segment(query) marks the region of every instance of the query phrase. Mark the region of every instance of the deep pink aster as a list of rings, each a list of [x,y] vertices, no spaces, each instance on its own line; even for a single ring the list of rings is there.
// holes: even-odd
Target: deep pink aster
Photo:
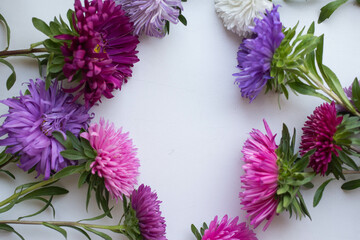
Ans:
[[[140,232],[144,240],[167,240],[166,235],[166,226],[164,217],[161,216],[160,205],[161,201],[159,201],[156,193],[151,191],[151,187],[142,185],[139,186],[138,190],[134,190],[131,196],[131,207],[135,210],[138,221]]]
[[[97,155],[94,162],[90,165],[92,174],[96,174],[100,177],[104,179],[104,183],[106,188],[112,196],[114,198],[118,199],[118,198],[122,199],[122,195],[129,196],[133,190],[136,183],[137,185],[137,178],[139,174],[138,169],[140,165],[137,157],[136,156],[136,149],[133,145],[132,140],[128,138],[129,133],[121,133],[122,129],[116,130],[115,131],[114,124],[110,124],[103,119],[101,119],[99,123],[91,124],[87,132],[81,133],[81,136],[89,141],[91,145],[97,153]]]
[[[275,137],[272,133],[266,121],[264,120],[265,129],[267,134],[265,136],[260,130],[254,129],[250,134],[250,138],[246,140],[242,152],[244,154],[243,159],[245,163],[243,167],[245,174],[241,177],[242,187],[244,191],[240,193],[241,203],[244,207],[242,209],[247,211],[247,216],[255,228],[264,221],[268,220],[264,228],[264,231],[268,227],[276,213],[278,202],[275,197],[278,186],[278,175],[277,156],[275,151],[278,147],[275,142]]]
[[[246,223],[242,223],[238,224],[238,222],[239,218],[237,217],[232,220],[230,218],[229,220],[227,215],[225,215],[219,223],[217,215],[214,220],[210,223],[209,227],[204,233],[202,240],[257,240],[255,233],[249,229],[246,225]]]
[[[61,50],[65,58],[65,64],[63,68],[63,72],[70,82],[78,80],[76,87],[66,90],[69,92],[77,92],[77,98],[83,94],[86,104],[90,106],[94,105],[103,95],[107,98],[113,98],[112,91],[115,89],[120,89],[122,85],[132,74],[131,66],[138,61],[136,47],[139,41],[137,37],[133,35],[133,24],[129,22],[129,18],[121,8],[121,6],[116,6],[114,0],[84,0],[84,7],[79,0],[75,0],[75,11],[74,18],[76,34],[72,35],[66,34],[55,36],[59,40],[71,40],[70,47],[66,42]]]
[[[6,139],[0,139],[0,146],[7,146],[6,152],[12,154],[18,154],[20,157],[20,168],[27,171],[34,167],[38,174],[44,174],[45,179],[49,178],[52,173],[60,170],[69,165],[74,164],[73,162],[63,158],[60,153],[65,148],[51,135],[56,130],[64,135],[68,130],[76,136],[78,136],[82,128],[87,128],[88,123],[91,119],[85,106],[74,103],[73,98],[70,94],[64,93],[58,86],[56,80],[47,91],[45,87],[45,80],[37,79],[35,83],[32,79],[28,84],[29,95],[24,95],[20,93],[20,97],[6,99],[0,102],[9,107],[9,113],[0,116],[6,118],[2,126],[0,126],[0,137],[5,135]]]
[[[312,115],[308,116],[308,119],[302,129],[303,133],[301,140],[300,149],[301,149],[300,154],[303,155],[312,149],[316,149],[315,153],[310,157],[310,161],[309,166],[313,168],[316,173],[320,173],[324,176],[328,168],[328,164],[331,162],[332,154],[338,155],[336,150],[340,150],[342,148],[334,143],[334,136],[336,132],[337,126],[342,122],[343,118],[342,116],[337,116],[336,108],[334,102],[330,103],[325,103],[317,107],[314,111]]]

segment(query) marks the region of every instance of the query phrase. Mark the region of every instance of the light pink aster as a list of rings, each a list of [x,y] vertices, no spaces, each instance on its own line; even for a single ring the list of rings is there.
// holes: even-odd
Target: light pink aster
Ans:
[[[116,130],[113,125],[103,119],[101,119],[99,123],[91,124],[87,132],[82,133],[81,136],[89,141],[92,147],[96,150],[97,154],[94,162],[90,165],[92,174],[96,174],[100,177],[104,179],[104,183],[106,188],[112,196],[114,198],[118,199],[118,198],[122,199],[122,194],[129,197],[137,183],[137,178],[139,174],[138,169],[140,165],[137,157],[136,156],[136,149],[133,145],[132,140],[128,138],[129,133],[122,133],[122,129]]]
[[[264,122],[266,132],[265,136],[260,130],[254,129],[250,134],[250,138],[246,141],[242,150],[244,163],[243,167],[245,174],[241,177],[242,187],[244,191],[240,192],[239,196],[244,207],[242,209],[247,211],[247,218],[249,218],[251,222],[250,222],[255,228],[264,221],[268,220],[263,230],[266,230],[276,213],[278,202],[275,198],[278,185],[278,175],[277,156],[275,151],[278,147],[275,142],[275,137],[272,133],[265,119]]]
[[[232,220],[231,219],[230,220],[226,214],[219,223],[217,215],[214,220],[210,223],[209,227],[204,233],[202,240],[257,240],[255,233],[249,229],[246,225],[246,223],[242,223],[238,224],[238,222],[239,218],[237,217]]]

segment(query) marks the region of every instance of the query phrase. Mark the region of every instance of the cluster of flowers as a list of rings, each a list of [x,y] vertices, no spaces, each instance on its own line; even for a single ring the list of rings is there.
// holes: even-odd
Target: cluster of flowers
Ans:
[[[316,191],[313,203],[314,207],[320,202],[325,187],[334,179],[345,179],[344,173],[359,173],[359,167],[352,157],[360,157],[359,150],[360,142],[358,136],[360,132],[360,86],[357,78],[349,88],[343,88],[335,74],[326,66],[322,64],[323,37],[314,36],[314,22],[304,35],[305,27],[296,36],[296,28],[285,28],[280,20],[278,6],[272,5],[268,0],[244,1],[215,0],[215,8],[219,16],[223,19],[225,27],[243,37],[237,55],[239,72],[232,75],[236,77],[235,82],[241,90],[242,97],[247,98],[252,102],[266,87],[266,92],[270,90],[284,94],[288,99],[290,89],[296,93],[318,97],[326,101],[315,109],[304,124],[299,151],[295,152],[295,128],[292,138],[284,123],[280,144],[275,143],[275,136],[264,119],[266,134],[255,128],[250,134],[250,138],[245,142],[242,150],[244,165],[244,174],[241,178],[242,190],[239,195],[243,208],[247,213],[246,217],[254,228],[266,221],[263,230],[267,229],[275,215],[279,214],[285,210],[289,212],[290,218],[294,212],[297,217],[310,216],[301,193],[300,188],[313,188],[312,180],[316,175],[325,176],[331,175],[335,177],[325,181]],[[211,226],[217,225],[216,230],[208,228],[206,224],[198,231],[193,225],[193,231],[198,240],[203,239],[256,239],[245,223],[237,224],[237,219],[231,221],[225,216],[221,222],[216,224],[217,218],[212,222]],[[342,189],[350,190],[360,187],[359,179],[343,183]],[[330,5],[334,10],[347,1],[334,1],[338,4],[335,9],[332,2]],[[244,235],[239,236],[237,231],[241,231]]]
[[[1,62],[13,70],[13,66],[4,58],[25,54],[39,60],[40,65],[46,65],[46,79],[30,80],[27,84],[27,90],[19,96],[0,101],[0,103],[9,107],[8,113],[1,115],[3,122],[0,128],[0,145],[6,149],[0,154],[0,171],[14,177],[10,172],[4,169],[6,165],[15,162],[23,170],[29,172],[37,171],[37,177],[43,176],[43,180],[19,186],[11,196],[0,202],[1,213],[7,211],[19,203],[32,198],[46,203],[42,209],[34,214],[19,218],[37,215],[49,207],[54,196],[68,193],[66,189],[52,185],[60,179],[75,174],[79,174],[79,186],[88,183],[87,206],[90,200],[91,190],[95,192],[97,204],[105,213],[100,217],[111,216],[110,199],[123,200],[124,215],[116,226],[83,224],[79,222],[27,221],[27,224],[42,224],[58,231],[66,236],[66,232],[62,227],[70,226],[78,230],[90,239],[86,231],[94,233],[106,239],[111,239],[107,234],[94,229],[109,230],[126,235],[129,239],[138,240],[142,239],[161,240],[166,239],[166,228],[165,219],[161,216],[160,203],[155,192],[143,184],[136,189],[140,163],[136,155],[136,149],[128,134],[101,118],[100,123],[90,123],[95,116],[90,112],[90,108],[101,101],[101,97],[112,98],[112,91],[121,88],[132,74],[131,66],[138,61],[136,47],[139,42],[138,38],[143,34],[160,38],[169,32],[169,22],[177,24],[181,20],[186,26],[186,20],[181,13],[183,8],[180,0],[87,0],[83,1],[75,0],[74,9],[67,12],[68,25],[61,17],[47,24],[39,19],[33,18],[33,25],[49,38],[31,46],[31,49],[9,51],[8,47],[0,53]],[[8,224],[23,224],[22,220],[12,221],[0,220],[0,229],[12,232],[25,239]],[[11,88],[15,80],[15,73],[8,78],[7,89]],[[0,20],[5,23],[9,34],[9,27],[2,15]],[[84,105],[75,102],[80,98],[84,101]]]

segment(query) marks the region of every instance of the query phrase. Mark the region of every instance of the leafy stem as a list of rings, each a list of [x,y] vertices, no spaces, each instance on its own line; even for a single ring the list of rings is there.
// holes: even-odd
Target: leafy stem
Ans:
[[[0,224],[13,224],[32,225],[44,225],[44,223],[45,223],[57,226],[72,226],[84,228],[91,228],[104,229],[112,231],[120,232],[124,232],[126,228],[124,225],[105,225],[89,224],[77,222],[67,221],[30,221],[10,220],[0,220]]]
[[[35,48],[31,49],[27,49],[13,50],[8,50],[0,51],[0,56],[1,58],[5,58],[11,56],[21,56],[34,53],[48,53],[48,50],[45,48]]]

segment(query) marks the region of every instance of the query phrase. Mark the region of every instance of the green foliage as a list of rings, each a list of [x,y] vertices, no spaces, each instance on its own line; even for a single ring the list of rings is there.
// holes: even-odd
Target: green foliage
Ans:
[[[4,15],[0,14],[0,22],[2,22],[5,26],[6,30],[6,34],[7,44],[6,48],[4,49],[5,51],[9,49],[10,41],[10,32],[11,34],[10,28],[7,22],[3,16]]]
[[[6,224],[0,224],[0,230],[5,230],[3,231],[11,232],[17,235],[20,239],[25,240],[23,236],[16,231],[15,230],[14,228]]]
[[[201,240],[203,236],[206,229],[208,229],[208,227],[206,223],[204,221],[202,228],[201,226],[200,231],[196,228],[194,224],[191,225],[191,230],[194,235],[195,236],[197,240]]]
[[[344,190],[352,190],[356,189],[360,187],[360,179],[358,179],[356,180],[349,181],[345,183],[340,187]]]
[[[318,20],[319,25],[321,23],[330,17],[336,9],[348,1],[349,0],[336,0],[329,3],[323,7],[321,8],[320,13]]]
[[[143,238],[140,232],[138,219],[137,219],[135,210],[131,207],[131,203],[130,202],[128,203],[127,199],[124,194],[123,197],[123,206],[124,214],[122,218],[122,219],[125,218],[123,223],[125,227],[124,233],[128,238],[130,240],[143,240]]]
[[[274,90],[277,92],[284,93],[287,98],[288,96],[288,91],[286,85],[293,84],[289,87],[294,87],[294,89],[302,92],[309,91],[305,86],[297,84],[302,81],[298,78],[306,78],[302,72],[298,68],[306,63],[306,56],[314,51],[318,44],[319,38],[313,35],[314,29],[314,24],[311,25],[307,33],[303,34],[305,27],[296,35],[298,23],[294,28],[283,29],[284,37],[280,45],[275,52],[271,64],[271,70],[270,74],[273,79],[270,79],[267,83],[267,90]]]
[[[333,180],[335,179],[333,178],[330,179],[326,181],[322,184],[320,186],[316,191],[314,196],[313,203],[313,207],[316,207],[320,201],[322,197],[324,191],[327,185]]]
[[[12,64],[6,60],[2,58],[0,58],[0,63],[4,64],[5,66],[9,67],[12,72],[8,78],[7,79],[6,84],[7,90],[10,90],[14,84],[16,80],[16,74],[14,68]]]
[[[68,10],[67,16],[68,24],[67,24],[60,15],[59,19],[55,17],[53,21],[48,24],[41,20],[37,18],[33,18],[32,21],[35,28],[46,35],[49,38],[41,42],[31,45],[31,48],[38,46],[43,45],[49,53],[42,56],[43,57],[38,57],[40,66],[46,65],[46,87],[49,87],[52,79],[56,78],[60,80],[66,79],[62,71],[65,60],[61,50],[61,47],[65,44],[71,44],[71,40],[61,40],[55,37],[61,35],[65,35],[76,36],[78,35],[73,26],[74,22],[72,17],[74,12],[72,10]],[[76,76],[79,77],[79,74]]]
[[[178,7],[175,8],[179,11],[179,13],[178,20],[185,26],[187,26],[187,20],[183,14],[182,15],[182,10]],[[165,21],[165,26],[164,30],[166,34],[170,34],[170,23],[169,21]],[[182,0],[182,2],[187,2],[187,0]]]
[[[313,154],[315,150],[309,152],[302,157],[298,157],[298,155],[295,151],[295,143],[296,135],[295,128],[291,139],[287,126],[284,123],[282,132],[282,136],[279,147],[276,151],[278,157],[277,164],[279,168],[278,184],[278,188],[276,193],[276,197],[278,201],[277,213],[283,212],[284,210],[289,211],[291,218],[293,211],[297,217],[301,218],[304,216],[311,218],[301,193],[300,191],[300,187],[309,184],[315,175],[315,173],[308,173],[303,171],[307,166],[309,162],[309,157]]]

